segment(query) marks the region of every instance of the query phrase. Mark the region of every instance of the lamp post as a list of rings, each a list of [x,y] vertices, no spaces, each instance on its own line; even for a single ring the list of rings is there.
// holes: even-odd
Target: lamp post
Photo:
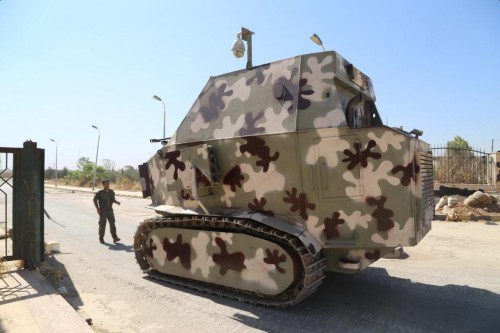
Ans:
[[[58,147],[57,142],[53,139],[49,139],[52,141],[56,144],[56,162],[55,167],[56,165],[55,176],[55,186],[57,189],[58,179],[58,168],[57,164],[58,154]]]
[[[165,132],[165,126],[166,112],[166,108],[164,103],[161,98],[156,95],[154,95],[153,98],[154,99],[161,102],[163,105],[164,112],[163,117],[163,140],[166,137]]]
[[[98,157],[99,146],[100,136],[100,130],[94,125],[91,126],[96,129],[98,132],[97,150],[96,153],[96,160],[94,166],[93,177],[92,190],[93,192],[95,187],[96,169]]]
[[[322,42],[320,38],[317,34],[314,34],[310,36],[310,38],[313,42],[322,47],[324,53],[325,51],[325,49]]]

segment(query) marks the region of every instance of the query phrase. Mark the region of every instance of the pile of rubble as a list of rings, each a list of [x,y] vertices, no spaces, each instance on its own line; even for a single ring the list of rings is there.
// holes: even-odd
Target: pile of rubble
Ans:
[[[446,217],[446,221],[473,221],[486,216],[500,216],[500,207],[499,203],[500,199],[499,195],[486,193],[479,191],[477,191],[466,198],[456,195],[448,196],[444,196],[440,198],[435,208],[436,213],[441,213]]]

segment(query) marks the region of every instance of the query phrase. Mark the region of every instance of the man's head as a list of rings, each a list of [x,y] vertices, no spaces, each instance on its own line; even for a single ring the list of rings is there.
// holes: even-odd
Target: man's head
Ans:
[[[102,181],[102,184],[104,189],[108,189],[110,184],[110,181],[106,179]]]

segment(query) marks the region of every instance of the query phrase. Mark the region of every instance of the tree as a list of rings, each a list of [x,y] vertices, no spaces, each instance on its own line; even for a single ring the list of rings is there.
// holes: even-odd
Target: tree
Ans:
[[[458,135],[452,140],[447,142],[447,148],[464,149],[470,149],[470,147],[467,141]]]
[[[58,177],[60,178],[64,178],[68,173],[69,172],[67,168],[65,166],[62,170],[58,170]]]
[[[90,161],[90,159],[86,157],[82,157],[76,162],[77,170],[71,171],[66,170],[67,174],[65,179],[71,182],[77,182],[80,186],[85,185],[92,182],[94,173],[94,163]],[[106,172],[102,166],[98,166],[95,168],[96,174],[96,183],[106,178]]]
[[[126,166],[122,168],[122,173],[121,177],[127,178],[128,179],[132,181],[139,181],[139,174],[138,170],[133,167],[129,165]]]
[[[139,174],[138,170],[133,167],[129,165],[127,165],[121,169],[121,174],[118,178],[116,182],[119,187],[123,189],[128,190],[139,187]]]
[[[79,158],[76,164],[77,168],[77,170],[82,171],[84,170],[87,164],[92,163],[89,158],[85,157],[80,157],[82,158]]]
[[[89,180],[93,178],[94,172],[94,163],[92,162],[88,162],[84,167],[84,168],[82,171],[82,175],[84,179],[85,180]],[[96,179],[97,177],[97,167],[96,169]]]
[[[77,170],[69,170],[67,174],[64,178],[66,180],[71,183],[72,182],[79,182],[80,180],[80,178],[81,172]]]
[[[464,162],[468,159],[473,158],[474,154],[473,155],[472,149],[469,145],[467,141],[458,135],[452,140],[447,142],[447,150],[448,154],[446,155],[453,157],[457,159],[464,160]]]
[[[113,160],[107,159],[103,159],[102,162],[102,164],[105,170],[108,171],[114,171],[115,166],[115,162]]]
[[[446,177],[450,183],[475,183],[472,178],[475,173],[473,170],[478,164],[477,158],[474,155],[474,153],[466,140],[458,135],[452,140],[447,142],[446,156],[444,156],[439,167],[441,167],[444,172],[446,170]]]
[[[95,175],[96,184],[99,184],[103,179],[108,179],[120,186],[120,188],[129,190],[132,189],[137,189],[139,186],[139,171],[130,165],[126,166],[120,170],[115,170],[115,162],[109,159],[103,159],[102,166],[98,166],[95,168],[96,176]],[[94,168],[95,164],[86,157],[80,157],[76,164],[77,170],[70,170],[64,169],[60,177],[65,179],[69,183],[80,186],[88,186],[92,184],[94,173]]]
[[[50,166],[49,168],[45,170],[45,173],[44,178],[47,179],[51,179],[55,178],[55,169],[52,169]]]

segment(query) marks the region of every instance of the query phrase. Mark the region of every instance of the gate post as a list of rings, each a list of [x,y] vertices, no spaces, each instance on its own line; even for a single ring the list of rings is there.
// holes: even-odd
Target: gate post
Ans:
[[[492,154],[493,159],[494,163],[494,167],[493,168],[494,172],[493,179],[493,184],[495,184],[496,191],[499,191],[500,189],[500,152],[497,152]]]
[[[44,150],[37,148],[36,142],[26,141],[19,153],[14,157],[14,165],[15,175],[13,185],[13,257],[16,259],[23,259],[25,263],[25,267],[29,269],[34,269],[43,261],[44,249]]]

